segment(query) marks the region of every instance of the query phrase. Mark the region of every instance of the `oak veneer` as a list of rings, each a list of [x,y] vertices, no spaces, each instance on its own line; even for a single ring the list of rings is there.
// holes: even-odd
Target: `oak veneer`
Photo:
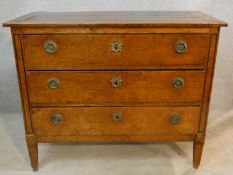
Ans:
[[[198,107],[90,107],[76,107],[72,108],[32,108],[32,117],[34,129],[36,134],[41,136],[46,135],[50,136],[57,135],[78,135],[82,136],[89,135],[132,135],[155,134],[194,134],[198,131],[198,127],[200,108]],[[172,112],[176,112],[185,117],[181,118],[180,125],[174,125],[170,124],[169,119]],[[57,125],[55,125],[51,122],[51,118],[50,118],[52,114],[61,114],[63,117],[63,122]],[[112,119],[112,111],[120,111],[122,114],[122,119],[117,122]]]
[[[32,167],[36,171],[38,167],[38,143],[57,142],[135,142],[158,141],[193,141],[193,164],[195,168],[199,166],[205,138],[208,112],[220,27],[228,25],[226,23],[200,12],[179,12],[175,11],[161,12],[127,12],[34,12],[4,23],[3,25],[11,27],[15,53],[21,99],[24,116],[24,122],[26,134],[26,139]]]
[[[179,27],[216,27],[227,26],[227,23],[226,23],[208,15],[199,11],[91,11],[87,12],[33,12],[4,23],[4,26],[13,27],[11,26],[18,27],[92,27],[140,27]]]
[[[210,37],[209,35],[196,35],[193,38],[193,34],[113,34],[107,34],[103,35],[97,34],[88,34],[84,35],[80,34],[78,35],[24,35],[22,36],[24,51],[25,65],[27,69],[48,70],[57,70],[72,69],[76,70],[111,69],[152,69],[158,67],[180,66],[181,65],[196,68],[199,66],[206,67],[208,56]],[[177,54],[174,50],[174,42],[181,40],[185,40],[189,45],[186,54]],[[45,42],[50,41],[50,40],[55,42],[58,48],[57,52],[53,54],[48,54],[41,48]],[[111,40],[120,40],[123,48],[121,53],[115,53],[111,52]]]
[[[174,102],[187,102],[200,103],[202,100],[205,75],[205,71],[94,71],[48,71],[28,71],[26,76],[28,84],[27,84],[29,96],[29,100],[32,106],[40,106],[44,104],[55,104],[59,106],[66,104],[94,104],[109,104],[106,106],[110,106],[115,103],[119,103],[123,105],[131,102],[138,103],[151,103]],[[174,88],[172,82],[178,77],[182,77],[185,83],[183,88]],[[55,89],[48,88],[48,80],[52,78],[59,79],[59,87]],[[111,81],[113,77],[120,77],[122,81],[121,83],[121,87],[113,88]]]

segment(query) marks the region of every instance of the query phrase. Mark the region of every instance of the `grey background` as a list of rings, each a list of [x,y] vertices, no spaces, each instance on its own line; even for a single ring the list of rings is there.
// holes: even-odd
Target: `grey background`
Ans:
[[[196,10],[205,12],[229,23],[229,28],[222,28],[220,38],[216,66],[215,76],[212,94],[210,113],[210,116],[218,116],[231,110],[233,103],[232,104],[233,96],[233,62],[232,58],[233,54],[232,50],[233,48],[233,30],[231,25],[233,20],[233,0],[227,0],[181,0],[177,1],[171,0],[94,0],[56,0],[52,1],[44,0],[0,0],[0,23],[23,14],[33,11],[90,11],[121,10],[119,11],[126,10]],[[9,28],[4,28],[0,27],[0,112],[20,112],[21,110],[19,97],[17,80],[11,37]]]

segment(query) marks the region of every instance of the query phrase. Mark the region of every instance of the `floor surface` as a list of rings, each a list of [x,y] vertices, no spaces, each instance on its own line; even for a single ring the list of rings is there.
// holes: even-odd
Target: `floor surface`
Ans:
[[[187,142],[167,143],[159,143],[115,144],[77,144],[39,144],[39,171],[35,173],[31,169],[25,143],[24,134],[23,123],[21,114],[0,114],[0,175],[31,175],[35,174],[40,175],[112,175],[233,175],[233,111],[226,114],[209,120],[208,130],[201,165],[198,170],[192,169],[192,143]]]

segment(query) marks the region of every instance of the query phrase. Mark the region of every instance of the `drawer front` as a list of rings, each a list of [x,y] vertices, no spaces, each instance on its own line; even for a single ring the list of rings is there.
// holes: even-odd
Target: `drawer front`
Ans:
[[[202,100],[205,71],[100,71],[96,72],[80,71],[70,71],[27,71],[27,79],[29,90],[30,102],[34,105],[55,105],[88,104],[97,104],[110,105],[122,103],[122,104],[133,103],[150,103],[173,102],[194,102],[198,103]]]
[[[129,69],[133,68],[137,69],[166,68],[191,68],[200,67],[205,68],[208,56],[210,38],[209,35],[183,34],[85,34],[75,35],[24,35],[23,38],[24,56],[26,68],[34,70],[38,69],[51,70],[77,69],[81,70],[96,69]]]
[[[32,108],[32,117],[34,130],[37,135],[121,135],[128,134],[126,135],[145,134],[194,134],[197,132],[198,126],[200,107],[81,107],[79,108]]]

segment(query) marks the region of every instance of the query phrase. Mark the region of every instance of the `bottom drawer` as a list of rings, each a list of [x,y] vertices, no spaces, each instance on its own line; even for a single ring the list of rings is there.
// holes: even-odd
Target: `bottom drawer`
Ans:
[[[69,108],[33,108],[32,113],[32,117],[34,130],[37,135],[128,135],[151,134],[192,134],[197,133],[200,109],[199,107],[75,107]]]

